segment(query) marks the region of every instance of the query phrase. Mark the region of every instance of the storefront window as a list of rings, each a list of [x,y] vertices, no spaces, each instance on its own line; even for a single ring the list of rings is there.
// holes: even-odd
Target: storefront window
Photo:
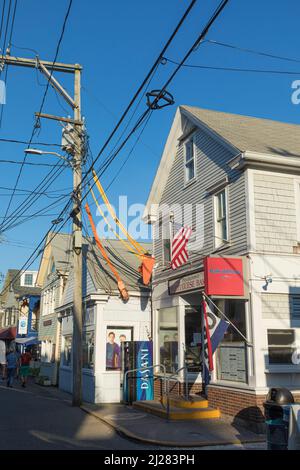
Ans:
[[[86,332],[83,336],[83,368],[90,369],[94,368],[94,333],[93,331],[91,332]]]
[[[185,348],[186,346],[185,355],[185,362],[187,366],[189,372],[201,372],[201,311],[200,307],[186,306],[185,309]]]
[[[165,365],[167,373],[174,373],[179,368],[178,361],[179,361],[178,354],[178,316],[176,307],[160,309],[158,313],[159,317],[159,363]]]
[[[217,362],[217,379],[235,382],[247,382],[246,344],[246,343],[242,336],[230,325],[227,330],[222,341],[218,347]],[[217,300],[215,302],[220,309],[232,322],[242,334],[246,337],[246,326],[245,305],[245,301],[241,300],[233,300]]]
[[[65,336],[64,338],[64,342],[63,361],[63,365],[66,366],[70,366],[71,364],[72,345],[72,336]]]

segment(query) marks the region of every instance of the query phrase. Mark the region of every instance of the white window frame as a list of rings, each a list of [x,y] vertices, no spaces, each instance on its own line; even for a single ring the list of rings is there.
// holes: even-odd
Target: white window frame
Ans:
[[[187,139],[184,143],[184,169],[185,181],[185,185],[188,185],[196,179],[196,157],[194,135]],[[190,162],[193,162],[194,171],[194,175],[192,178],[188,179],[187,177],[188,173],[187,166]],[[192,157],[187,160],[188,147],[190,147],[191,145],[192,151]]]
[[[161,236],[162,259],[164,268],[169,268],[171,264],[172,256],[172,241],[173,237],[172,230],[172,225],[171,220],[167,220],[167,219],[160,216],[159,223],[159,236]],[[169,238],[170,244],[170,260],[166,260],[165,253],[165,246],[164,231],[166,230],[166,226],[168,229]]]
[[[300,244],[300,179],[296,179],[294,180],[295,192],[295,197],[296,217],[296,223],[297,239],[297,243]]]
[[[229,228],[229,215],[228,192],[228,185],[217,192],[213,195],[213,199],[214,221],[214,246],[216,249],[222,247],[226,245],[228,245],[230,239]],[[220,225],[220,221],[218,221],[218,201],[219,195],[224,192],[225,196],[225,200],[226,222],[226,235],[227,235],[226,239],[221,239],[219,227]]]

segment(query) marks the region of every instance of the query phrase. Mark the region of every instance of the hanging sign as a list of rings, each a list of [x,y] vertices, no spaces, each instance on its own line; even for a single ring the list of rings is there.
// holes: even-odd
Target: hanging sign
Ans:
[[[18,334],[21,335],[25,335],[27,334],[28,324],[28,318],[27,316],[23,316],[19,318],[18,327]]]
[[[205,257],[204,262],[205,290],[207,295],[224,296],[231,296],[246,297],[245,278],[245,258],[232,258],[210,257]]]

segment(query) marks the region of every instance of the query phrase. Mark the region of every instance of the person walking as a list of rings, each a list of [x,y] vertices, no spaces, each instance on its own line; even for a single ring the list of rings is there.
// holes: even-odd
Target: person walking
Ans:
[[[6,358],[7,364],[7,387],[13,388],[13,383],[17,367],[18,367],[18,358],[16,353],[14,349],[10,348]]]
[[[21,354],[20,361],[20,366],[21,364],[20,370],[20,374],[22,385],[22,387],[26,387],[27,380],[29,373],[30,366],[30,362],[32,358],[32,356],[29,349],[27,348],[23,354]]]
[[[0,341],[0,368],[2,377],[1,376],[0,379],[2,378],[3,381],[5,380],[6,368],[6,348],[5,341],[1,340]]]

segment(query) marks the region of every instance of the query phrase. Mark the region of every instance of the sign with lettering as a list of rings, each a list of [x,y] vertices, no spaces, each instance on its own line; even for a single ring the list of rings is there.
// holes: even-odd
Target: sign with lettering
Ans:
[[[169,281],[169,294],[172,295],[205,288],[204,287],[204,272],[202,271],[197,273],[185,276],[184,277]]]
[[[237,296],[244,297],[245,293],[244,258],[232,258],[210,257],[205,257],[204,262],[205,290],[207,295],[230,296]]]
[[[136,341],[135,344],[136,364],[136,368],[140,370],[137,371],[136,388],[136,401],[145,400],[154,400],[153,375],[153,370],[151,366],[153,366],[153,345],[152,341]]]

